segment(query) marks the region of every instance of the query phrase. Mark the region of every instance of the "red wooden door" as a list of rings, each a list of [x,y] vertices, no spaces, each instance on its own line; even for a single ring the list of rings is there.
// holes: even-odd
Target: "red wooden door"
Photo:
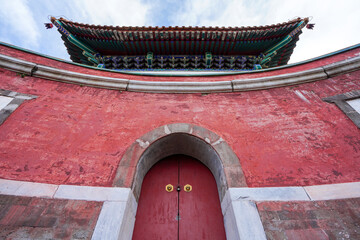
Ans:
[[[151,168],[145,177],[143,183],[137,211],[135,226],[133,236],[133,240],[158,240],[163,239],[190,240],[205,240],[212,239],[217,240],[226,239],[222,214],[215,180],[209,169],[200,162],[190,157],[182,155],[176,155],[163,159]],[[172,184],[174,188],[173,192],[167,192],[165,188],[167,184]],[[192,190],[189,192],[184,191],[184,187],[187,183],[192,186]],[[181,190],[177,191],[179,185]]]

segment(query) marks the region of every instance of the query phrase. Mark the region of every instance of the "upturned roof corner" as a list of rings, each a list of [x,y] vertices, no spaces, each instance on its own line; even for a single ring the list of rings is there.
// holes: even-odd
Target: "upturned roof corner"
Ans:
[[[51,17],[51,21],[58,28],[72,61],[88,65],[104,67],[108,69],[137,69],[144,70],[159,69],[164,70],[169,69],[174,70],[178,69],[187,70],[200,69],[211,70],[252,70],[275,67],[287,64],[299,38],[302,29],[308,22],[309,18],[297,18],[288,22],[271,25],[252,27],[135,27],[104,26],[84,24],[70,21],[62,18]],[[152,58],[148,59],[151,54]]]

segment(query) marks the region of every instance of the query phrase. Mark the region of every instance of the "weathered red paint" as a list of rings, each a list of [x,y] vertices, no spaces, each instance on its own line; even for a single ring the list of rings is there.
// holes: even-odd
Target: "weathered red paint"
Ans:
[[[205,240],[209,239],[226,240],[223,217],[221,210],[219,197],[215,180],[211,172],[200,162],[185,156],[181,156],[179,163],[179,185],[183,188],[180,192],[179,207],[180,212],[179,231],[179,240],[196,239],[201,239]],[[191,192],[184,192],[184,186],[188,184],[192,186]]]
[[[178,213],[178,194],[176,190],[178,179],[178,159],[174,158],[169,158],[159,162],[153,167],[150,170],[145,177],[143,183],[136,216],[136,220],[133,235],[133,240],[140,240],[147,239],[151,240],[164,239],[170,240],[171,239],[178,239],[178,222],[176,218]],[[171,192],[167,192],[165,188],[169,184],[173,185],[175,189]]]
[[[133,240],[142,239],[154,240],[163,239],[214,239],[218,240],[225,239],[225,233],[219,198],[215,181],[210,171],[202,164],[198,161],[189,157],[181,155],[175,155],[167,158],[161,161],[151,168],[144,179],[140,196],[133,236]],[[169,184],[173,184],[174,188],[173,192],[167,192],[164,187]],[[189,184],[193,187],[190,192],[184,192],[184,185]],[[177,191],[178,185],[181,190]],[[179,220],[176,219],[179,213]]]
[[[202,94],[160,94],[125,92],[87,87],[51,81],[28,76],[23,78],[15,73],[0,68],[0,88],[38,96],[39,98],[24,102],[0,127],[0,178],[60,184],[71,184],[105,186],[110,186],[121,158],[127,148],[141,136],[157,127],[172,123],[184,122],[204,127],[220,135],[231,147],[239,159],[249,187],[307,185],[360,181],[360,174],[357,168],[360,164],[360,138],[359,129],[333,104],[322,102],[322,98],[360,89],[360,70],[325,80],[294,86],[257,91],[200,95]],[[65,65],[72,66],[71,70],[82,69],[93,73],[97,71],[50,60],[9,48],[0,47],[2,53],[14,54],[30,61],[34,58],[40,61],[57,63],[59,67],[66,69]],[[311,64],[320,64],[354,55],[354,50]],[[295,92],[301,92],[308,100],[302,100]],[[130,187],[132,179],[129,179],[123,187]],[[134,173],[135,168],[128,168],[129,173]],[[270,72],[276,75],[284,70]]]

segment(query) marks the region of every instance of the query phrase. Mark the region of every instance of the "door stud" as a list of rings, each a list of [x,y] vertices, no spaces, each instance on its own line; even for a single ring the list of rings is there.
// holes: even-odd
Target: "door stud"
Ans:
[[[167,192],[172,192],[174,188],[173,185],[169,184],[168,185],[167,184],[165,188]]]
[[[192,186],[188,184],[187,183],[184,187],[184,191],[187,192],[193,191],[192,190]]]

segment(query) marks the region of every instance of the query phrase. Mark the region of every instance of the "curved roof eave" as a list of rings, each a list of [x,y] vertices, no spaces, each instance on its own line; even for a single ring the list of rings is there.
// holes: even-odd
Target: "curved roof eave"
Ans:
[[[154,52],[155,55],[201,55],[210,52],[215,55],[224,55],[233,56],[252,55],[256,56],[271,49],[271,55],[281,55],[273,57],[267,59],[267,66],[273,67],[287,64],[299,38],[298,37],[301,33],[301,29],[309,22],[308,18],[298,18],[285,23],[275,24],[269,26],[249,27],[179,27],[127,27],[97,26],[69,21],[62,18],[58,19],[52,17],[52,21],[61,34],[72,60],[76,62],[91,65],[98,62],[95,57],[96,53],[101,56],[109,55],[118,56],[145,55],[149,52]],[[202,48],[188,47],[197,45]],[[79,49],[80,51],[75,50],[72,46]],[[186,44],[178,44],[181,42],[186,42]],[[284,43],[280,47],[279,43]],[[277,54],[277,49],[281,54]],[[285,45],[284,40],[287,41]]]

